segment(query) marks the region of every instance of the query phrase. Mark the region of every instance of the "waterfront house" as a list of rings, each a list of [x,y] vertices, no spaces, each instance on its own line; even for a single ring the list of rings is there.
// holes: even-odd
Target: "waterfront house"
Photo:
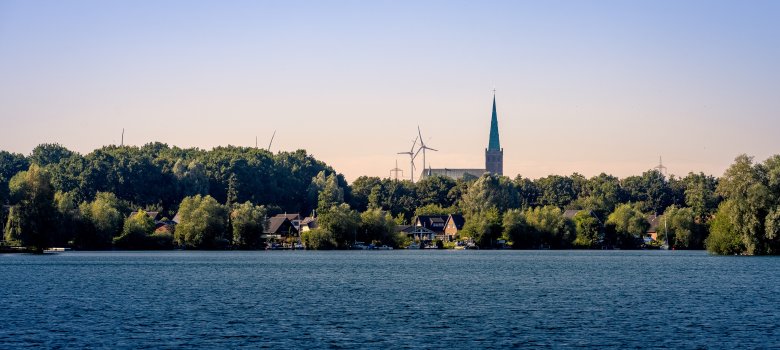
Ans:
[[[317,218],[315,217],[305,217],[304,219],[300,221],[299,228],[299,232],[305,232],[318,228],[317,222]]]
[[[450,214],[447,219],[445,223],[444,236],[445,240],[450,242],[455,240],[457,237],[459,232],[462,230],[465,223],[465,218],[460,214]]]
[[[297,235],[298,231],[287,217],[283,216],[275,216],[268,219],[265,227],[263,238],[284,238]]]
[[[649,227],[645,234],[645,237],[649,237],[650,239],[654,241],[658,239],[658,232],[660,221],[660,216],[654,214],[646,217],[647,222],[649,223]]]
[[[445,229],[445,224],[448,218],[448,215],[420,215],[415,218],[414,222],[414,226],[423,227],[432,231],[438,235],[443,237]]]
[[[158,221],[159,213],[160,212],[154,211],[146,211],[145,213],[153,220],[156,222]],[[136,215],[139,211],[138,210],[131,212],[128,217],[132,217]]]
[[[289,214],[286,213],[282,214],[278,214],[273,217],[283,217],[288,219],[298,232],[300,232],[300,226],[301,218],[300,214]]]

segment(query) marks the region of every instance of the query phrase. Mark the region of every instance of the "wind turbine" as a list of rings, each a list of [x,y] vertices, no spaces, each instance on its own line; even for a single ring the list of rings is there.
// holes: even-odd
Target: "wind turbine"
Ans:
[[[438,150],[428,147],[424,144],[419,125],[418,126],[418,136],[420,140],[420,147],[417,151],[418,154],[421,150],[423,154],[423,169],[425,170],[427,165],[426,164],[426,150],[438,151]]]
[[[411,148],[410,151],[406,152],[398,152],[398,154],[406,154],[410,156],[411,172],[411,180],[413,183],[413,176],[415,167],[414,163],[414,159],[415,159],[417,155],[414,150],[415,146],[417,142],[418,138],[415,138],[415,139]]]

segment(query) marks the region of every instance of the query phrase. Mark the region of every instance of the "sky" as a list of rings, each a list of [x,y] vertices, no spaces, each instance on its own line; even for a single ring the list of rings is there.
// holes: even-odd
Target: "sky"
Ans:
[[[343,173],[350,181],[362,175],[388,177],[396,162],[409,178],[409,157],[397,153],[409,150],[420,126],[425,143],[439,152],[427,152],[428,166],[435,168],[483,168],[489,130],[492,95],[495,87],[501,144],[504,149],[504,175],[537,178],[552,174],[593,176],[603,172],[620,177],[640,174],[658,164],[660,156],[671,174],[684,175],[692,171],[720,176],[738,154],[746,153],[761,161],[780,151],[780,1],[198,1],[0,1],[0,149],[28,155],[38,143],[57,143],[84,154],[107,144],[120,144],[123,127],[125,144],[138,146],[157,141],[181,147],[252,146],[266,147],[275,131],[271,152],[304,150]],[[419,156],[415,178],[423,166]]]

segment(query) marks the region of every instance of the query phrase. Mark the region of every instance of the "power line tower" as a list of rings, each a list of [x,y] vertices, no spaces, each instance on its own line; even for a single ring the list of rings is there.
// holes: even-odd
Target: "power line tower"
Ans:
[[[655,167],[653,168],[661,174],[665,176],[667,176],[667,167],[663,165],[661,156],[659,156],[659,164]]]
[[[399,171],[402,175],[401,175],[403,178],[403,170],[398,167],[397,159],[395,163],[395,168],[391,169],[390,172],[390,173],[395,175],[394,176],[395,181],[398,181],[398,175]]]

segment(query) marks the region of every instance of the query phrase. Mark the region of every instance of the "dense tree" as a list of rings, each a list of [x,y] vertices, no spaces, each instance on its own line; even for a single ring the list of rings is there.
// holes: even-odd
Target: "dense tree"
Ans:
[[[29,168],[29,161],[21,154],[10,153],[6,151],[0,151],[0,205],[6,203],[9,198],[9,183],[11,178],[18,173]]]
[[[565,217],[562,210],[556,206],[551,205],[542,207],[530,208],[525,211],[525,217],[528,225],[534,229],[541,245],[553,248],[569,248],[576,237],[576,230],[572,222]]]
[[[301,239],[306,249],[311,250],[322,250],[335,249],[337,245],[332,233],[331,232],[321,228],[318,228],[301,233]]]
[[[232,230],[232,242],[234,246],[244,249],[248,249],[259,248],[262,243],[262,235],[264,231],[264,225],[267,213],[265,207],[254,205],[250,202],[246,202],[235,206],[232,210],[230,214]]]
[[[587,210],[582,210],[573,216],[573,220],[576,232],[576,238],[574,241],[574,246],[581,248],[593,248],[597,247],[601,238],[601,230],[602,226],[600,221]]]
[[[490,207],[479,212],[479,215],[473,215],[466,222],[461,232],[461,236],[469,238],[475,242],[479,247],[493,247],[501,236],[502,232],[502,219],[498,209],[494,207]]]
[[[607,215],[612,212],[617,204],[619,204],[624,197],[622,187],[621,189],[619,179],[613,176],[602,173],[599,176],[595,176],[588,180],[574,206],[580,209],[585,209],[593,211],[600,220],[606,220]]]
[[[540,190],[535,182],[530,179],[517,175],[513,182],[518,190],[519,200],[520,207],[525,208],[533,206],[537,204],[540,194]]]
[[[461,203],[461,207],[468,220],[470,216],[476,215],[481,212],[493,208],[497,209],[500,213],[512,208],[518,208],[520,204],[517,189],[514,183],[505,177],[492,174],[485,174],[470,185],[468,191],[463,197]]]
[[[209,249],[225,247],[229,242],[225,237],[226,229],[227,225],[226,220],[226,208],[220,204],[211,196],[204,196],[197,195],[184,198],[179,209],[180,222],[177,226],[175,231],[174,240],[176,244],[190,248],[204,248]]]
[[[155,228],[154,220],[143,210],[139,210],[134,214],[130,216],[124,221],[122,234],[113,239],[114,245],[117,247],[125,249],[146,249],[149,245],[149,237],[153,232]]]
[[[318,219],[318,226],[322,229],[332,234],[332,238],[337,248],[348,248],[356,238],[360,223],[360,215],[355,211],[351,210],[348,204],[342,202],[342,204],[330,207],[329,209],[320,213]]]
[[[535,183],[540,191],[540,195],[538,198],[539,205],[552,205],[561,208],[565,207],[577,198],[577,193],[575,185],[575,181],[571,178],[557,175],[551,175],[536,180]]]
[[[614,212],[609,215],[606,223],[607,229],[615,234],[614,240],[616,245],[625,248],[631,248],[636,247],[641,239],[648,230],[650,225],[646,218],[636,205],[626,204],[622,204],[617,206]]]
[[[32,164],[36,164],[41,167],[45,167],[51,164],[56,164],[68,158],[72,157],[75,153],[60,145],[55,143],[53,144],[41,144],[34,148],[29,159]]]
[[[314,203],[316,197],[317,209],[320,212],[329,210],[332,207],[344,203],[344,188],[339,185],[339,181],[334,173],[328,174],[324,171],[322,171],[312,178],[309,189],[310,197]]]
[[[697,218],[692,208],[686,207],[682,208],[675,206],[669,206],[660,219],[661,224],[658,228],[659,236],[659,240],[665,241],[668,238],[669,245],[678,249],[701,249],[704,239],[704,231],[702,227],[696,223]]]
[[[178,192],[183,197],[198,195],[207,195],[209,190],[209,180],[206,174],[205,168],[201,163],[196,160],[193,160],[188,163],[182,159],[178,159],[174,164],[173,173],[179,184]]]
[[[451,207],[454,203],[453,199],[448,196],[451,190],[456,186],[456,182],[450,178],[436,175],[426,177],[416,183],[416,194],[418,199],[418,203],[420,206],[431,205],[429,204],[438,205],[444,207]]]
[[[720,204],[716,213],[710,223],[710,232],[705,241],[705,248],[712,253],[726,255],[739,254],[745,252],[745,246],[736,225],[730,218],[733,217],[734,203],[730,201],[725,201]]]
[[[19,245],[31,247],[40,253],[52,242],[52,235],[55,230],[55,221],[56,211],[54,207],[54,193],[49,175],[38,166],[33,163],[28,170],[17,173],[10,181],[9,185],[12,208],[10,212],[5,234],[5,240]]]
[[[444,208],[439,205],[435,204],[428,204],[428,205],[417,207],[414,214],[415,216],[426,215],[447,215],[455,213],[457,211],[452,207]]]
[[[395,223],[391,215],[387,212],[377,209],[370,209],[360,214],[360,224],[358,230],[358,239],[365,242],[372,242],[378,244],[384,244],[392,246],[398,246],[398,240],[395,236]]]
[[[105,248],[111,245],[113,238],[120,234],[124,221],[124,217],[123,212],[127,212],[127,207],[113,193],[105,192],[98,192],[92,202],[84,202],[79,206],[80,216],[83,218],[84,224],[78,231],[76,237],[76,245],[83,248]]]
[[[369,205],[369,197],[373,189],[381,185],[382,181],[379,177],[360,176],[351,184],[352,194],[352,201],[349,203],[352,208],[358,211],[362,212],[367,210]]]
[[[523,210],[519,209],[511,209],[504,213],[502,222],[503,238],[512,243],[512,247],[516,249],[529,249],[538,246],[539,242],[538,232],[533,229],[527,222]]]
[[[395,181],[387,179],[383,179],[380,185],[373,188],[369,196],[369,208],[381,209],[389,212],[395,217],[402,216],[405,223],[411,219],[417,206],[417,199],[414,184],[409,181]]]
[[[717,209],[720,199],[716,193],[717,185],[717,179],[712,176],[709,176],[702,173],[697,174],[690,172],[682,181],[685,185],[684,195],[685,199],[685,205],[691,208],[698,219],[699,223],[704,224]]]

